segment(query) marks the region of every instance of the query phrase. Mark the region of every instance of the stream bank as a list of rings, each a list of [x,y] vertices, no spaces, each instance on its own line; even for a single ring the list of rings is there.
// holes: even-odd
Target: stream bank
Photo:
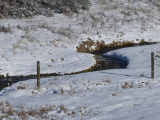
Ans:
[[[74,73],[67,74],[69,73],[63,74],[66,75],[78,74],[80,73],[96,71],[100,70],[113,69],[122,69],[126,68],[127,64],[128,66],[128,61],[123,60],[116,58],[108,56],[106,56],[102,55],[106,52],[113,50],[122,48],[120,45],[120,47],[116,47],[116,48],[112,46],[110,47],[106,47],[103,49],[97,50],[92,53],[93,54],[95,55],[96,63],[96,64],[87,70],[82,71]],[[11,76],[3,77],[5,76],[0,76],[0,90],[4,88],[5,87],[17,82],[31,79],[36,79],[36,75],[31,75],[27,76]],[[47,74],[41,74],[41,77],[58,76],[62,75],[61,74],[53,73],[49,73]],[[129,45],[123,46],[123,48],[125,47],[132,47],[141,46],[139,45],[141,44],[135,44],[133,45]],[[149,43],[143,44],[140,45],[148,45],[156,44],[155,41],[154,43]]]
[[[82,71],[74,73],[69,74],[67,73],[63,75],[67,75],[76,74],[87,72],[90,72],[95,71],[109,69],[122,69],[126,67],[127,65],[128,64],[124,61],[116,58],[103,56],[99,54],[98,54],[96,55],[95,56],[96,62],[95,66],[93,66],[87,70]],[[36,79],[36,75],[30,75],[28,76],[6,76],[8,77],[1,76],[0,81],[0,90],[7,86],[12,85],[14,83],[21,81],[32,79]],[[61,76],[61,74],[54,73],[50,73],[48,74],[41,74],[41,77],[58,76]]]

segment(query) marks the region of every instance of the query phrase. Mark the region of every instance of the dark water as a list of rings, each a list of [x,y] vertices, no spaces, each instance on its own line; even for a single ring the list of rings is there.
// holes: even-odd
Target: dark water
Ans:
[[[116,58],[110,57],[106,56],[108,57],[100,55],[96,55],[96,57],[98,61],[97,69],[99,70],[114,69],[121,69],[126,67],[127,66],[127,62],[123,60]]]
[[[31,79],[36,79],[36,76],[12,76],[8,77],[0,77],[0,90],[1,90],[5,87],[12,85],[14,83],[21,81],[23,81]]]

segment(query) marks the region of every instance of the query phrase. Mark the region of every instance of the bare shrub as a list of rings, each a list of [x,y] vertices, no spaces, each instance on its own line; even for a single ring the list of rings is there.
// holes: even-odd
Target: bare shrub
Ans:
[[[1,109],[1,113],[4,113],[5,115],[0,117],[4,118],[7,117],[7,119],[9,115],[10,116],[15,115],[17,111],[15,110],[14,109],[14,108],[11,103],[10,104],[7,100],[5,103],[1,103],[1,107],[2,105]]]
[[[84,116],[90,111],[86,110],[88,109],[87,106],[84,106],[80,108],[81,110],[81,115]]]
[[[39,115],[39,111],[36,109],[30,108],[28,111],[28,115],[35,117],[38,115]]]
[[[55,105],[45,105],[47,106],[43,107],[39,110],[41,114],[42,113],[48,113],[46,112],[53,110],[51,109],[55,108]]]
[[[91,5],[90,1],[88,0],[61,0],[61,4],[59,1],[60,0],[57,0],[56,3],[56,5],[61,9],[59,9],[62,13],[66,13],[71,12],[78,13],[79,9],[81,8],[83,10],[88,10],[90,5]]]
[[[143,73],[141,74],[140,75],[140,76],[144,76],[144,73]]]
[[[99,42],[101,41],[97,41],[96,44],[95,50],[100,50],[104,48],[105,46],[105,42],[103,41]]]
[[[62,87],[60,90],[60,94],[64,95],[62,94],[64,94],[64,91]]]
[[[6,107],[8,107],[7,112],[7,114],[11,116],[12,115],[14,115],[15,111],[13,105],[12,107],[12,103],[11,105],[7,100],[6,102]]]
[[[81,44],[77,47],[75,48],[77,48],[77,52],[88,53],[92,53],[96,50],[100,50],[104,48],[105,46],[105,42],[104,41],[98,42],[100,41],[95,42],[89,38],[88,39],[87,41],[83,41],[82,44]],[[92,48],[94,45],[95,49]]]
[[[54,59],[51,59],[51,62],[54,62]]]
[[[38,93],[34,91],[31,92],[32,94],[33,95],[39,94]]]
[[[116,96],[118,94],[114,93],[113,92],[112,96]]]
[[[2,101],[1,106],[2,106],[1,109],[0,108],[2,114],[1,114],[0,118],[4,118],[11,119],[12,116],[12,120],[13,120],[13,116],[19,115],[18,116],[19,120],[28,120],[30,116],[40,119],[48,119],[47,113],[49,112],[47,111],[51,111],[57,106],[53,105],[46,105],[43,107],[39,108],[35,108],[31,107],[31,108],[24,106],[26,105],[21,105],[20,108],[20,110],[15,110],[13,106],[7,101],[4,104]],[[64,111],[65,113],[66,109],[66,108],[61,107],[61,111]]]
[[[59,106],[59,113],[63,112],[67,114],[68,113],[68,109],[63,105]]]
[[[3,104],[2,102],[1,107],[2,105],[1,112],[4,113],[6,112],[6,108],[4,103]]]
[[[18,18],[31,17],[37,15],[54,16],[54,13],[65,13],[63,14],[72,13],[78,13],[81,9],[84,10],[88,10],[90,5],[91,5],[89,0],[54,0],[28,0],[2,0],[0,6],[0,18]]]
[[[64,61],[64,58],[60,58],[61,61]]]
[[[140,44],[142,45],[148,43],[143,39],[141,39],[139,43]]]
[[[28,116],[25,110],[25,106],[23,105],[21,105],[20,110],[17,114],[22,120],[28,120],[29,117]]]
[[[122,85],[121,86],[123,89],[134,88],[134,87],[131,83],[127,82],[126,82]]]
[[[18,86],[17,89],[26,89],[26,87],[24,86]]]
[[[0,102],[0,106],[3,106],[4,103],[2,102]]]
[[[112,82],[108,79],[106,80],[103,81],[105,82],[110,83]]]
[[[141,82],[141,84],[145,84],[143,85],[147,86],[150,84],[148,82]]]
[[[5,27],[7,26],[0,26],[0,32],[9,33],[11,33],[11,27],[9,26]]]
[[[122,41],[124,42],[116,41],[118,42],[113,41],[112,43],[106,45],[106,47],[111,48],[118,48],[130,46],[134,45],[135,43],[131,41]]]
[[[29,108],[28,108],[22,105],[21,108],[20,112],[17,113],[19,117],[23,120],[28,120],[29,116],[30,116],[43,119],[48,119],[48,116],[45,114],[49,113],[47,112],[53,110],[54,107],[55,109],[55,105],[47,105],[38,109],[39,108],[31,108],[33,107]]]

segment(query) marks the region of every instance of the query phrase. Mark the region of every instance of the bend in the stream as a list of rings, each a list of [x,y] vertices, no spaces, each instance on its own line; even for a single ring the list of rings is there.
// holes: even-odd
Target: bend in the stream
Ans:
[[[93,53],[95,56],[97,62],[96,65],[91,67],[90,69],[74,73],[69,74],[67,73],[63,75],[67,75],[76,74],[87,72],[102,70],[111,69],[122,69],[127,68],[125,67],[129,64],[129,60],[128,58],[121,55],[113,54],[114,55],[109,55],[109,56],[105,54],[108,50],[109,51],[117,49],[120,49],[121,47],[119,48],[107,48],[97,51],[96,51]],[[7,86],[17,82],[20,81],[22,81],[32,79],[36,79],[36,75],[30,75],[28,76],[11,76],[3,77],[5,76],[0,76],[0,90]],[[53,73],[49,73],[47,74],[41,74],[41,77],[58,76],[61,76],[61,74]],[[144,45],[149,45],[156,44],[155,42],[153,43],[148,43]],[[134,45],[133,45],[130,47],[138,46],[138,44]],[[125,46],[128,47],[130,46]]]

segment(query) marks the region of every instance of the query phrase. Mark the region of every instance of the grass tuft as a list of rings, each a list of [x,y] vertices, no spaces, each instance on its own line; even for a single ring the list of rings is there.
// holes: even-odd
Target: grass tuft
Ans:
[[[83,41],[77,48],[77,52],[84,53],[92,53],[96,50],[100,50],[104,48],[105,46],[105,42],[103,41],[99,42],[101,41],[97,41],[95,42],[91,39],[89,37],[87,41]],[[92,48],[95,47],[95,49]]]
[[[134,88],[134,87],[131,83],[127,82],[126,82],[122,85],[120,86],[124,89]]]
[[[0,32],[7,33],[11,33],[11,27],[9,26],[5,27],[7,26],[0,26]]]

